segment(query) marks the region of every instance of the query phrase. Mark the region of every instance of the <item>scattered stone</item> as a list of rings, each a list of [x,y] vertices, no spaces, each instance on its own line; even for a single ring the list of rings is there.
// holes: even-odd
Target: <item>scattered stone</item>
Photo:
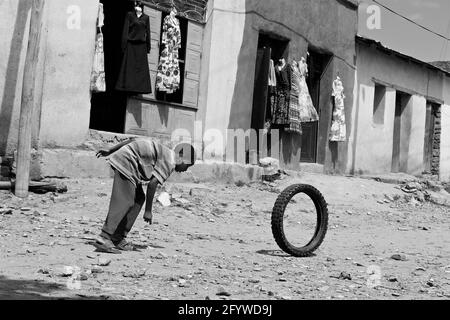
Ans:
[[[324,286],[319,288],[318,287],[318,291],[324,292],[329,290],[330,287],[328,286]]]
[[[37,272],[41,274],[48,275],[50,274],[50,270],[46,268],[42,268],[37,271]]]
[[[111,260],[110,259],[100,258],[98,260],[98,265],[103,267],[108,266],[111,264]]]
[[[11,209],[0,209],[0,215],[5,215],[3,216],[11,215],[13,214],[13,210]]]
[[[123,277],[133,278],[136,279],[144,277],[146,275],[146,271],[145,269],[143,270],[131,271],[123,273]]]
[[[65,277],[69,277],[73,275],[75,271],[73,267],[69,266],[65,266],[61,275],[61,276]]]
[[[103,268],[99,266],[93,266],[91,269],[91,273],[94,274],[99,274],[104,272]]]
[[[342,271],[338,278],[338,279],[343,280],[352,280],[352,277],[350,273],[343,271]]]
[[[218,296],[226,296],[228,297],[232,295],[232,294],[227,291],[226,290],[224,287],[221,287],[217,290],[219,291],[215,294]]]
[[[89,279],[89,275],[85,272],[80,273],[77,277],[77,280],[81,281],[85,281]]]
[[[398,297],[402,296],[398,293],[392,293],[392,296]]]
[[[416,191],[415,199],[420,202],[425,202],[426,198],[424,193],[419,191],[417,193]]]
[[[389,278],[388,276],[388,281],[391,282],[398,282],[398,278],[394,276],[390,276]]]
[[[287,282],[287,279],[285,278],[279,278],[278,281],[281,282]]]
[[[435,287],[436,285],[434,279],[429,279],[426,284],[427,286],[431,287]]]
[[[19,209],[23,212],[28,212],[32,210],[32,209],[28,207],[24,207]]]
[[[103,197],[107,197],[107,194],[105,193],[97,193],[97,196],[101,198]]]
[[[185,286],[186,284],[186,280],[184,279],[179,279],[178,281],[178,285],[181,287]]]
[[[391,259],[399,261],[407,261],[407,259],[406,255],[402,254],[395,254],[391,256]]]

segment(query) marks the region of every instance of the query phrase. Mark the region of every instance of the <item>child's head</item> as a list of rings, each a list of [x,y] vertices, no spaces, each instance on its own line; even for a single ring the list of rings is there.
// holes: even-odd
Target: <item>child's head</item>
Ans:
[[[175,171],[180,172],[184,172],[190,167],[194,165],[196,160],[196,153],[194,148],[191,144],[187,143],[182,143],[180,144],[179,144],[174,148],[176,165],[175,167]]]

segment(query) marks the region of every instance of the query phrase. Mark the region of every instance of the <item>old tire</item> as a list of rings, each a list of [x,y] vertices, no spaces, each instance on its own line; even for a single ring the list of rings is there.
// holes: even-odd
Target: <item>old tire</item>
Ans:
[[[273,235],[279,247],[285,252],[296,257],[304,257],[311,256],[314,251],[317,250],[324,240],[327,231],[328,223],[328,213],[327,204],[322,194],[315,188],[313,186],[301,184],[297,184],[289,187],[282,192],[278,197],[273,208],[271,222]],[[316,209],[317,217],[317,222],[314,234],[311,240],[304,247],[297,247],[290,244],[284,232],[283,221],[285,211],[292,198],[299,193],[304,193],[312,200]]]

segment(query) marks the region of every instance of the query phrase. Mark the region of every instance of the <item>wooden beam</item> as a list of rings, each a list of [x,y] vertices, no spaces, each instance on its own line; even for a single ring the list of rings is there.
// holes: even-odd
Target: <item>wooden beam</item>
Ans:
[[[29,188],[30,165],[31,159],[32,122],[32,118],[36,95],[35,88],[35,84],[39,51],[39,46],[42,30],[42,20],[45,0],[32,0],[30,27],[27,52],[25,61],[20,115],[19,124],[19,133],[17,157],[17,181],[15,187],[15,192],[16,196],[24,198],[28,196]]]

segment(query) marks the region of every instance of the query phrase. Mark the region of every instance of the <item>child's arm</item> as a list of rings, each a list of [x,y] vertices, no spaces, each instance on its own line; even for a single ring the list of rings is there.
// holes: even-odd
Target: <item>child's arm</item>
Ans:
[[[126,140],[107,150],[104,149],[99,151],[96,155],[98,158],[102,157],[106,157],[112,154],[117,151],[121,148],[136,140],[136,138],[134,137],[132,137],[127,140]]]
[[[157,188],[159,184],[159,181],[153,176],[150,181],[147,187],[146,201],[145,208],[144,216],[144,220],[150,224],[152,224],[152,206],[154,198]]]

